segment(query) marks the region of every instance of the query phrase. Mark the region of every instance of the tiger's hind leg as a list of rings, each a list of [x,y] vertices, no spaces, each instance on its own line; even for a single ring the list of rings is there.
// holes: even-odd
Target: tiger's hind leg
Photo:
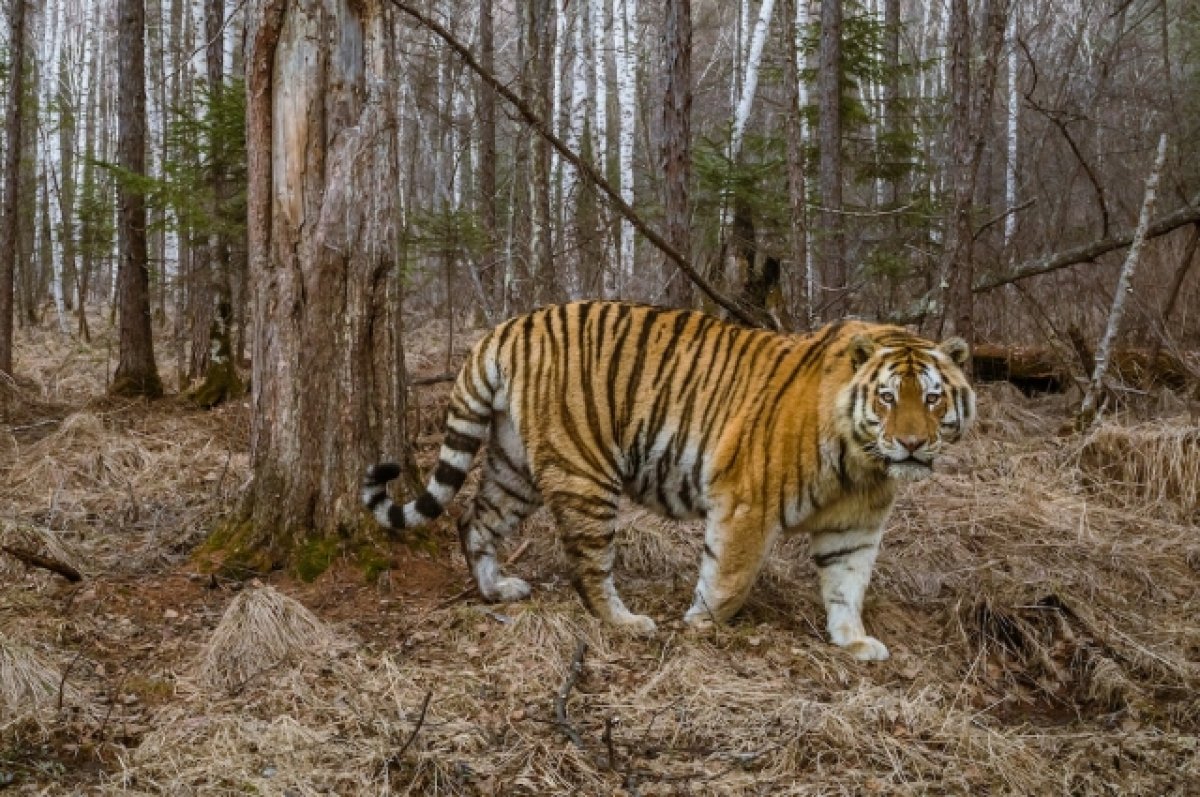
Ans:
[[[624,604],[615,587],[612,571],[615,557],[614,542],[619,492],[617,488],[606,490],[590,480],[559,477],[554,479],[556,490],[546,494],[546,503],[553,513],[562,537],[572,573],[572,582],[588,610],[604,621],[637,634],[647,635],[656,632],[656,624],[650,617],[632,613]]]
[[[459,525],[460,539],[465,558],[482,597],[491,602],[521,601],[530,594],[530,585],[520,578],[505,576],[501,573],[496,553],[496,542],[513,534],[522,521],[540,506],[541,498],[531,479],[519,439],[506,418],[497,418],[494,423],[481,485],[471,506],[461,519]]]

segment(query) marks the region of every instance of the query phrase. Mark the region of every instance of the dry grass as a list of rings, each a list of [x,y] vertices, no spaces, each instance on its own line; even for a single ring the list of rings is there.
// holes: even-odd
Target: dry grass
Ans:
[[[78,694],[72,686],[64,683],[59,667],[47,660],[44,655],[0,633],[0,739],[10,730],[31,721],[39,727],[45,727],[62,705],[70,706],[78,701]]]
[[[439,531],[440,555],[412,554],[378,586],[329,578],[312,588],[286,582],[235,589],[172,570],[206,526],[230,507],[246,474],[243,412],[197,413],[178,405],[116,406],[81,398],[72,369],[96,368],[95,353],[81,352],[64,372],[43,369],[40,388],[18,385],[32,414],[9,425],[50,424],[0,435],[0,512],[7,532],[80,561],[90,580],[69,588],[47,574],[12,567],[0,574],[0,628],[19,627],[43,664],[33,693],[57,692],[65,660],[83,654],[67,688],[94,710],[69,723],[43,711],[48,747],[29,746],[0,725],[0,769],[19,773],[19,789],[120,794],[781,794],[1184,794],[1200,781],[1200,537],[1195,510],[1198,458],[1194,425],[1182,418],[1104,425],[1085,439],[1057,438],[1062,399],[1029,400],[1003,387],[982,389],[980,432],[951,453],[933,480],[906,488],[892,519],[867,606],[867,624],[892,648],[893,660],[872,667],[854,662],[824,641],[823,615],[805,539],[786,540],[773,555],[741,618],[732,626],[702,635],[682,629],[699,556],[699,531],[626,506],[619,531],[619,584],[631,608],[653,614],[663,630],[651,641],[616,634],[587,615],[566,583],[563,557],[544,512],[531,519],[522,534],[534,544],[513,569],[535,585],[533,601],[503,607],[452,599],[466,575],[450,526]],[[557,724],[554,704],[580,639],[587,643],[579,680],[564,703],[569,730]],[[440,348],[428,340],[416,349],[429,371],[441,371]],[[418,578],[430,569],[452,573],[438,588]],[[94,767],[77,763],[86,749],[94,749]]]
[[[324,655],[339,643],[328,627],[299,602],[266,585],[255,583],[238,594],[231,602],[202,652],[197,669],[198,682],[213,688],[234,691],[241,691],[254,679],[270,670],[307,657]]]

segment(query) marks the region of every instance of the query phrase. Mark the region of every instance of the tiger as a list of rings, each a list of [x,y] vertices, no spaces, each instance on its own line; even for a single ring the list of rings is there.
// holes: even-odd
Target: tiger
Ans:
[[[482,599],[492,602],[518,601],[531,594],[528,582],[500,571],[496,546],[539,506],[547,505],[559,530],[574,586],[587,609],[606,622],[638,634],[654,634],[655,620],[629,611],[613,583],[614,538],[621,495],[671,519],[703,518],[704,537],[698,581],[684,621],[701,629],[727,622],[742,607],[776,539],[784,533],[808,532],[831,642],[860,660],[885,660],[889,649],[863,629],[863,600],[899,482],[926,478],[944,445],[959,440],[975,417],[975,395],[963,371],[970,349],[960,337],[935,344],[900,327],[843,319],[804,336],[744,327],[697,311],[606,301],[586,301],[548,306],[501,323],[476,344],[459,372],[449,401],[438,462],[422,494],[402,506],[389,499],[386,485],[401,472],[393,462],[367,469],[360,498],[382,526],[396,532],[439,517],[463,485],[477,450],[488,441],[478,492],[458,522],[462,550]]]

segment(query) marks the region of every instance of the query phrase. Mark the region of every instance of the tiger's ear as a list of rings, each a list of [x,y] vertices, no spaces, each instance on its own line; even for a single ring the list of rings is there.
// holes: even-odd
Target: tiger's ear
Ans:
[[[939,344],[938,349],[949,357],[958,367],[964,367],[970,358],[970,351],[969,346],[963,338],[959,337],[951,337]]]
[[[855,335],[851,340],[847,350],[851,363],[852,367],[856,370],[869,360],[878,348],[878,344],[873,339],[866,335],[861,333]]]

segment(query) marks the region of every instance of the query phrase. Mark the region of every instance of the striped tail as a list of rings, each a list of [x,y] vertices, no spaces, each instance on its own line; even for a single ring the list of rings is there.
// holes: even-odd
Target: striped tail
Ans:
[[[414,500],[402,506],[393,502],[388,495],[386,485],[401,474],[400,466],[395,463],[382,463],[368,468],[362,483],[361,500],[383,526],[398,530],[420,525],[439,517],[463,485],[474,456],[481,446],[491,420],[493,391],[482,371],[468,363],[459,375],[448,407],[444,438],[437,465],[422,494]]]

